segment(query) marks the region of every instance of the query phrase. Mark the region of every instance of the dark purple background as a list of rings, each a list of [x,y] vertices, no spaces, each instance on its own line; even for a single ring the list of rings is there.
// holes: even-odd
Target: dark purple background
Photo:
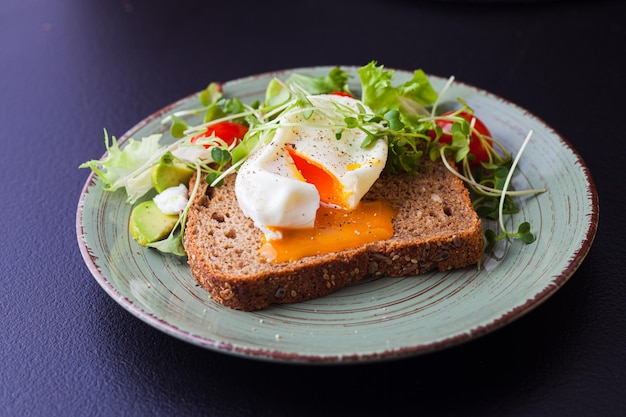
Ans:
[[[626,308],[624,190],[625,89],[626,1],[438,2],[399,0],[210,2],[183,0],[0,0],[0,416],[191,415],[258,416],[396,416],[400,415],[477,416],[626,416]],[[463,345],[416,358],[379,364],[326,367],[281,365],[238,358],[192,346],[164,334],[133,317],[105,294],[84,266],[75,237],[75,214],[79,195],[88,172],[77,168],[80,163],[103,154],[102,128],[118,136],[150,113],[213,82],[279,69],[320,65],[363,65],[374,58],[388,67],[418,69],[484,88],[533,112],[569,140],[588,164],[600,196],[600,224],[594,245],[578,272],[557,294],[525,317],[496,332]]]

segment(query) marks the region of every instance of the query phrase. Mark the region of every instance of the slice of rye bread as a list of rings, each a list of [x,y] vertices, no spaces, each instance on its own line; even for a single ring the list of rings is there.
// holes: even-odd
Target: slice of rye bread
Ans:
[[[265,262],[257,253],[262,241],[262,232],[240,211],[234,190],[235,174],[227,177],[223,186],[212,189],[203,180],[189,211],[184,238],[184,243],[192,273],[197,282],[210,293],[213,299],[231,308],[248,311],[263,309],[273,303],[293,303],[324,296],[355,282],[368,275],[400,276],[415,275],[436,269],[440,271],[464,267],[479,262],[483,252],[483,239],[480,219],[473,209],[468,191],[462,181],[449,172],[440,162],[428,162],[426,171],[417,176],[403,175],[382,175],[363,199],[369,200],[388,199],[398,211],[394,221],[394,236],[389,239],[334,253],[307,257],[297,261],[276,264]]]

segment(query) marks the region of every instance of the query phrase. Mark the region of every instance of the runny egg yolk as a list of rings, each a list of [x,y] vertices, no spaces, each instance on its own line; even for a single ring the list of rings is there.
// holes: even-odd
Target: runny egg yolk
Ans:
[[[391,238],[394,232],[393,221],[396,211],[388,202],[380,200],[374,201],[362,201],[352,210],[344,209],[346,196],[340,182],[322,166],[311,161],[297,154],[293,148],[286,147],[296,167],[305,181],[314,185],[320,194],[321,205],[316,214],[315,224],[313,228],[290,228],[270,227],[271,231],[282,233],[282,239],[264,241],[259,254],[269,262],[281,262],[297,260],[304,257],[324,254],[357,247],[364,244]],[[346,169],[355,169],[359,166],[354,166]]]
[[[393,221],[396,211],[388,202],[381,200],[374,201],[361,201],[354,210],[348,211],[327,206],[320,206],[317,212],[314,228],[301,229],[293,228],[270,228],[283,234],[281,239],[265,241],[260,249],[260,255],[269,262],[282,262],[298,260],[306,256],[320,255],[356,247],[369,243],[391,238],[394,232]]]
[[[309,183],[314,185],[318,191],[322,203],[341,207],[345,207],[345,202],[346,196],[344,192],[343,187],[336,177],[330,173],[321,165],[309,160],[304,157],[299,155],[292,146],[287,146],[286,148],[293,161],[295,166],[304,180]]]

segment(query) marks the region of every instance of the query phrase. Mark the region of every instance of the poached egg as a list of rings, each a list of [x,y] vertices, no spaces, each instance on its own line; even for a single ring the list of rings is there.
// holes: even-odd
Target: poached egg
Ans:
[[[241,166],[236,177],[235,190],[240,208],[264,234],[264,243],[260,249],[261,256],[271,263],[298,259],[305,256],[332,252],[391,237],[393,233],[392,220],[395,211],[384,201],[360,202],[381,173],[387,160],[387,142],[383,139],[377,140],[367,148],[360,147],[368,135],[357,128],[346,128],[341,131],[341,138],[337,139],[337,127],[333,120],[343,120],[345,112],[341,108],[372,113],[362,102],[351,97],[335,95],[316,95],[307,97],[316,109],[307,119],[299,107],[289,111],[280,117],[275,134],[270,142],[251,155]]]

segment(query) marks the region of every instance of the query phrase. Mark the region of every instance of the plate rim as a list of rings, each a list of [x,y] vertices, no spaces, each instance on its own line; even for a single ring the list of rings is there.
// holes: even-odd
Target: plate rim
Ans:
[[[115,287],[99,268],[84,238],[83,213],[84,202],[90,187],[95,184],[96,176],[94,172],[90,172],[81,190],[76,211],[76,229],[77,241],[83,260],[93,277],[109,296],[131,314],[151,326],[169,335],[192,344],[219,352],[249,359],[255,359],[264,361],[309,364],[369,363],[375,361],[398,359],[424,354],[461,344],[492,332],[522,317],[542,304],[564,285],[574,274],[589,253],[597,232],[599,217],[599,199],[597,189],[589,168],[580,154],[570,142],[544,120],[528,110],[496,94],[455,79],[454,83],[501,102],[534,119],[551,132],[563,146],[567,147],[575,158],[577,168],[582,171],[589,205],[590,210],[587,230],[577,249],[567,261],[567,266],[557,275],[553,275],[544,288],[526,301],[503,313],[494,320],[459,333],[447,336],[433,342],[417,344],[407,347],[381,349],[377,352],[364,354],[356,353],[344,355],[325,355],[284,352],[276,349],[239,346],[232,343],[197,335],[182,329],[144,309],[130,300]],[[240,84],[268,77],[281,76],[296,72],[324,71],[337,67],[355,72],[360,67],[352,65],[323,65],[292,68],[258,73],[223,82],[224,87]],[[129,128],[118,140],[118,144],[123,145],[137,131],[167,113],[172,109],[200,94],[201,90],[185,96],[157,110]],[[413,71],[386,67],[394,72],[407,74]],[[442,77],[427,73],[428,79],[446,80]],[[106,151],[100,158],[107,156]]]

